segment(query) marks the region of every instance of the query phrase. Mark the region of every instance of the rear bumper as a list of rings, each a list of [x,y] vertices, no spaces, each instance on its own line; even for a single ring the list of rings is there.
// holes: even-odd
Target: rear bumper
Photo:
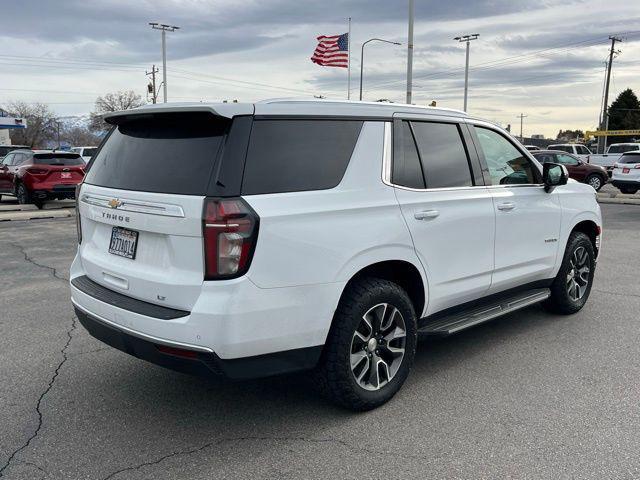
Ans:
[[[625,180],[613,179],[611,182],[612,185],[618,188],[620,187],[639,188],[640,188],[640,181]]]
[[[46,188],[42,188],[42,186],[36,184],[32,190],[32,194],[31,194],[33,198],[45,200],[46,199],[51,199],[58,198],[56,199],[69,198],[75,198],[75,193],[76,185],[57,185],[49,186]]]
[[[242,380],[283,374],[312,368],[317,364],[322,350],[322,346],[304,348],[238,359],[222,360],[213,352],[200,348],[153,338],[142,334],[130,332],[116,326],[112,323],[84,311],[76,306],[75,311],[80,322],[93,337],[112,347],[135,357],[179,372],[205,377],[224,377],[234,380]]]

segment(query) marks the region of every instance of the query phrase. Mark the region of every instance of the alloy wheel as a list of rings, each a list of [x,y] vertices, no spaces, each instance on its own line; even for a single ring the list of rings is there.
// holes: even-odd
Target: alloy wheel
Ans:
[[[574,301],[580,300],[586,294],[590,279],[589,253],[584,247],[580,246],[574,250],[570,260],[570,269],[567,275],[566,284],[568,296]]]
[[[602,181],[601,180],[598,176],[594,176],[590,178],[589,177],[588,184],[593,187],[596,191],[597,190],[600,188],[601,188]]]
[[[354,333],[351,344],[350,355],[351,370],[354,377],[359,386],[370,391],[378,390],[390,382],[398,371],[404,358],[406,341],[406,328],[404,319],[400,311],[392,305],[387,303],[381,303],[369,309],[362,317]]]

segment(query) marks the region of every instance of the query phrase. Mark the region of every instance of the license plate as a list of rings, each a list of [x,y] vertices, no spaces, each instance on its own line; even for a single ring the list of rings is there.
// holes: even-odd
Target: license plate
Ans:
[[[139,232],[120,227],[113,227],[109,249],[109,253],[130,259],[135,259],[137,247],[137,243]]]
[[[66,172],[62,172],[64,173],[61,173],[61,178],[66,179],[72,178],[71,177],[71,173]]]
[[[628,168],[623,168],[622,173],[628,174],[629,172],[630,174],[630,169]]]

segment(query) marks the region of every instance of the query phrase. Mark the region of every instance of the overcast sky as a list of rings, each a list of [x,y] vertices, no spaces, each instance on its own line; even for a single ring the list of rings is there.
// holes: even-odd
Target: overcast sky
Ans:
[[[96,95],[128,88],[145,95],[145,70],[161,63],[160,33],[146,25],[151,21],[179,25],[181,30],[167,34],[169,101],[219,101],[226,98],[252,102],[263,98],[321,95],[346,99],[347,69],[320,67],[309,61],[319,35],[345,33],[349,15],[352,19],[352,97],[358,96],[361,42],[374,36],[403,43],[402,47],[372,42],[365,49],[364,97],[369,100],[384,98],[404,102],[406,70],[407,0],[153,0],[24,0],[1,3],[0,62],[0,105],[14,99],[47,103],[60,115],[86,114],[91,111]],[[479,33],[481,38],[471,43],[469,112],[513,128],[519,134],[518,114],[525,113],[524,135],[539,133],[554,137],[560,128],[594,129],[599,115],[609,34],[625,37],[614,63],[610,98],[629,87],[640,93],[640,1],[590,0],[415,0],[414,103],[423,104],[436,100],[439,107],[463,108],[464,46],[452,40],[460,34]]]

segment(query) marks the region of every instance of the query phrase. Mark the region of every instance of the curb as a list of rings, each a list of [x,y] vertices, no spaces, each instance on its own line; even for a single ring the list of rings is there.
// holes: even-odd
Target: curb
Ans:
[[[55,218],[67,218],[75,215],[75,209],[53,209],[51,210],[21,211],[1,212],[0,214],[0,222],[42,219]]]
[[[597,201],[602,204],[619,204],[636,205],[640,205],[640,198],[633,198],[611,197],[602,197],[598,196]]]

